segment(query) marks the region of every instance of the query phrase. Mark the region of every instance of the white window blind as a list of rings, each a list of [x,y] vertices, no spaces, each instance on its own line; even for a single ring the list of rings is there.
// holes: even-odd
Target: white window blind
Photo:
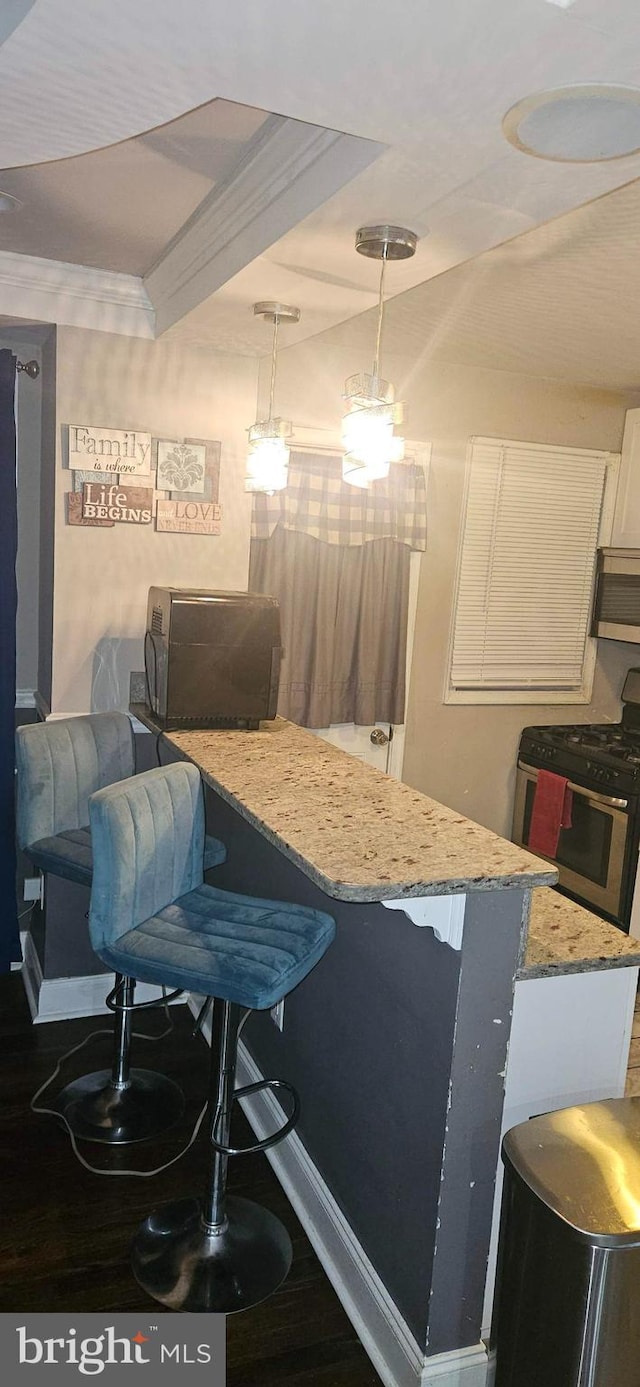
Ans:
[[[576,690],[582,685],[595,567],[608,465],[613,456],[606,453],[477,438],[471,445],[468,485],[455,608],[450,683],[453,690]]]

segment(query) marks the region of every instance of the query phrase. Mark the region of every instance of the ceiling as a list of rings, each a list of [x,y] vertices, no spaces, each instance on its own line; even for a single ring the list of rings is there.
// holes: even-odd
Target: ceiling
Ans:
[[[399,389],[419,364],[445,362],[550,378],[597,388],[640,391],[640,221],[640,181],[625,187],[393,299],[384,310],[383,366],[393,360],[392,374]],[[375,333],[375,312],[370,311],[322,335],[324,348],[347,347],[355,363],[368,362]]]
[[[80,7],[75,0],[5,0],[0,30],[0,187],[23,200],[23,210],[0,219],[0,251],[113,272],[139,279],[156,313],[156,332],[223,350],[260,355],[269,348],[269,330],[249,312],[253,301],[270,297],[297,304],[303,313],[285,339],[293,343],[359,316],[376,302],[378,268],[353,252],[354,230],[362,223],[388,221],[408,225],[421,236],[415,259],[390,266],[387,280],[394,316],[388,328],[419,349],[497,365],[595,381],[598,351],[591,352],[593,301],[601,305],[601,325],[627,304],[635,270],[624,237],[636,235],[635,188],[615,195],[624,211],[607,219],[605,194],[640,180],[640,154],[599,164],[562,164],[530,159],[506,143],[500,122],[514,101],[543,88],[589,81],[640,84],[640,7],[635,0],[576,0],[569,9],[546,0],[405,0],[393,10],[382,0],[349,0],[349,5],[318,8],[305,0],[246,0],[232,7],[215,0],[98,0]],[[605,374],[631,373],[631,330],[623,323],[611,336]],[[517,332],[523,311],[532,330],[525,350]],[[573,324],[574,357],[568,362],[567,323]],[[615,255],[603,250],[608,237],[615,238]]]
[[[267,113],[217,99],[161,127],[118,144],[66,160],[6,170],[0,174],[0,188],[22,201],[20,210],[0,218],[0,249],[140,276],[147,271],[198,206],[222,182],[232,176],[268,118]]]

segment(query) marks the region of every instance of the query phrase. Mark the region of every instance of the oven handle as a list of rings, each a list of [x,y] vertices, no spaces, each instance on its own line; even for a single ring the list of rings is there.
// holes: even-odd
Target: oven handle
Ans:
[[[581,794],[596,802],[615,808],[624,809],[628,807],[628,800],[620,798],[606,796],[569,781],[566,786],[572,791]],[[518,768],[529,774],[537,781],[538,773],[538,769],[518,760]]]

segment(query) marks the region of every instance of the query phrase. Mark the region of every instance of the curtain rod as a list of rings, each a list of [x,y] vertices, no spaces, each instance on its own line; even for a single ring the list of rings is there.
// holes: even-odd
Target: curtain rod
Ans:
[[[16,361],[16,373],[24,372],[30,379],[35,379],[39,376],[40,370],[39,363],[34,359],[33,359],[25,363],[19,360]]]

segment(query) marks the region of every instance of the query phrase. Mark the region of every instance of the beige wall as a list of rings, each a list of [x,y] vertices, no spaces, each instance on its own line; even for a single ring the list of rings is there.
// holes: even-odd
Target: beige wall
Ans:
[[[407,406],[406,435],[415,440],[432,440],[432,457],[428,496],[429,539],[422,565],[406,735],[405,778],[416,787],[500,833],[509,836],[516,755],[521,730],[526,724],[617,719],[620,712],[619,695],[626,667],[640,661],[640,648],[601,640],[591,706],[444,706],[443,697],[468,436],[483,435],[619,450],[627,401],[620,395],[577,388],[511,374],[444,364],[418,363],[385,359],[385,369]],[[338,431],[344,377],[368,364],[340,341],[340,329],[281,354],[278,375],[278,412],[300,425],[327,430],[326,442]]]
[[[57,367],[57,460],[55,526],[54,611],[52,712],[80,712],[128,706],[129,670],[143,668],[142,642],[145,626],[147,591],[151,584],[239,589],[247,586],[250,504],[244,489],[245,431],[255,417],[257,366],[253,360],[225,356],[203,349],[63,327],[58,330]],[[136,429],[161,437],[192,436],[222,440],[220,491],[223,530],[220,536],[157,535],[153,526],[118,525],[111,529],[70,527],[66,524],[64,494],[70,487],[69,471],[64,466],[65,427],[70,423]]]
[[[153,583],[231,588],[247,586],[250,506],[243,485],[246,427],[255,415],[257,369],[253,361],[160,342],[154,343],[63,327],[58,334],[58,446],[54,618],[53,710],[73,712],[127,705],[129,669],[141,669],[147,588]],[[408,708],[405,778],[425,792],[503,833],[509,832],[515,759],[521,728],[531,723],[617,719],[623,672],[640,658],[640,649],[600,641],[593,701],[590,706],[445,706],[442,702],[468,435],[483,434],[612,449],[620,448],[626,401],[621,396],[479,369],[390,361],[385,363],[408,407],[407,435],[433,442],[429,490],[429,543],[422,564],[412,681]],[[71,422],[143,429],[155,434],[209,436],[222,439],[221,497],[223,516],[221,537],[158,536],[152,528],[116,526],[113,530],[71,528],[64,521],[64,494],[70,483],[63,461],[63,426]],[[302,426],[324,429],[328,443],[338,436],[343,378],[362,364],[334,333],[280,354],[277,411]]]

